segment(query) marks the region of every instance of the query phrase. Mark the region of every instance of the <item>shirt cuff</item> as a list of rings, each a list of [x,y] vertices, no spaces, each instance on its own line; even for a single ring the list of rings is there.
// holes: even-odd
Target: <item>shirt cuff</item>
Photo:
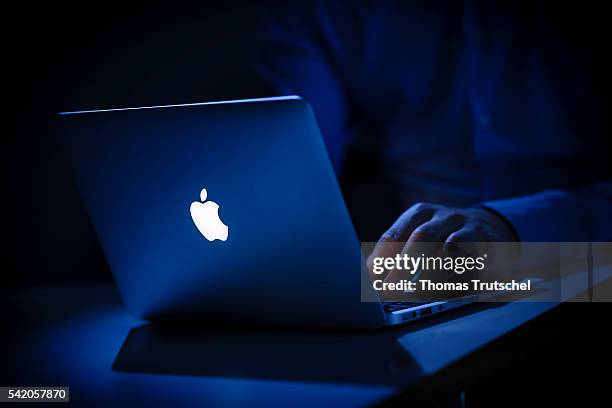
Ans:
[[[569,193],[558,190],[548,190],[536,194],[514,198],[485,202],[481,205],[497,213],[513,226],[519,241],[526,242],[571,242],[584,240],[584,221],[577,210],[576,199]]]

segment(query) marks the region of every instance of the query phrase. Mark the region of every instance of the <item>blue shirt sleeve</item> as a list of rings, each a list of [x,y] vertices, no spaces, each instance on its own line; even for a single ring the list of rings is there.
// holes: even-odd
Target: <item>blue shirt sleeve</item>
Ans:
[[[612,240],[612,181],[605,181],[574,190],[547,190],[532,195],[486,202],[482,205],[504,216],[516,230],[519,240],[526,242],[581,242],[588,241],[603,242]]]

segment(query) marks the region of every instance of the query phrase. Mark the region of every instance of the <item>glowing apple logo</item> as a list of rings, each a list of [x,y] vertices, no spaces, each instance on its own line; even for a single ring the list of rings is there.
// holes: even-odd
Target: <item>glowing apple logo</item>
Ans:
[[[200,196],[201,202],[196,201],[191,204],[190,209],[191,216],[194,223],[200,232],[207,240],[212,241],[217,240],[226,241],[229,233],[228,226],[223,223],[218,214],[219,206],[218,204],[212,201],[206,201],[207,197],[207,191],[205,188],[201,190]]]

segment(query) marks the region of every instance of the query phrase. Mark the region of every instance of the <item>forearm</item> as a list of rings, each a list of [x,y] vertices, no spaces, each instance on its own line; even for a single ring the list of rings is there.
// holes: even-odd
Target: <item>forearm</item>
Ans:
[[[532,195],[495,201],[486,202],[482,205],[502,215],[514,228],[520,241],[527,242],[565,242],[612,241],[612,181],[606,181],[571,190],[556,189],[543,191]]]

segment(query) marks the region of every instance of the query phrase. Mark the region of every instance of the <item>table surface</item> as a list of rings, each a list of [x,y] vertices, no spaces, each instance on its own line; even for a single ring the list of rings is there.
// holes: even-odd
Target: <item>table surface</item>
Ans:
[[[116,403],[147,406],[153,402],[181,406],[203,405],[222,406],[338,406],[361,407],[380,402],[440,372],[460,361],[478,360],[478,350],[490,345],[536,317],[555,307],[556,303],[499,303],[491,305],[474,305],[397,328],[374,331],[284,328],[248,328],[210,327],[204,324],[175,327],[161,327],[136,319],[126,312],[113,285],[98,285],[26,289],[2,295],[4,307],[9,319],[2,334],[8,370],[4,370],[2,384],[14,386],[39,385],[67,385],[71,387],[71,401],[108,407]]]

